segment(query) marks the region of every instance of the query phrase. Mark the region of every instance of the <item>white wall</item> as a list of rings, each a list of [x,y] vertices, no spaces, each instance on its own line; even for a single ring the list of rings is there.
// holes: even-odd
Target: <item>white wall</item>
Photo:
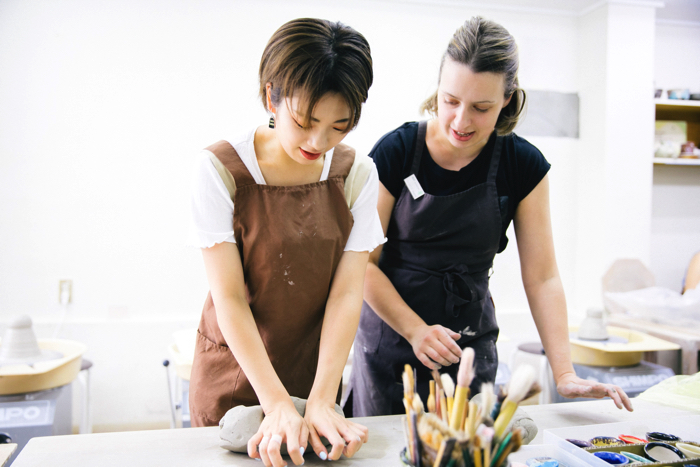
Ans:
[[[651,231],[652,239],[651,257],[649,266],[656,278],[657,285],[680,291],[683,278],[690,259],[695,252],[700,251],[700,178],[700,166],[662,166],[654,166],[653,177],[653,202]],[[700,44],[700,24],[693,25],[669,23],[662,23],[657,26],[655,46],[655,84],[657,88],[668,89],[688,89],[696,93],[700,92]]]
[[[527,89],[579,92],[579,19],[564,15],[456,7],[448,2],[402,4],[398,2],[360,0],[355,2],[187,0],[164,1],[6,0],[0,3],[0,240],[0,325],[16,314],[28,314],[36,320],[38,337],[50,337],[61,314],[57,299],[58,279],[73,279],[73,301],[59,336],[86,342],[94,365],[93,394],[96,426],[102,430],[167,425],[169,414],[161,363],[173,329],[196,325],[207,288],[199,252],[185,246],[189,168],[195,151],[227,135],[267,121],[257,97],[257,66],[267,39],[278,26],[295,17],[313,16],[346,22],[364,34],[371,44],[375,63],[375,80],[358,129],[345,141],[366,153],[380,136],[405,121],[419,119],[418,106],[435,88],[440,57],[454,29],[475,13],[502,23],[518,40],[521,57],[521,85]],[[553,165],[550,175],[553,228],[560,269],[568,296],[578,287],[593,289],[601,278],[576,273],[577,244],[579,139],[531,138]],[[521,284],[515,239],[511,228],[509,249],[497,258],[491,285],[501,320],[509,333],[518,333],[528,307]],[[588,302],[579,299],[571,311],[579,314]]]

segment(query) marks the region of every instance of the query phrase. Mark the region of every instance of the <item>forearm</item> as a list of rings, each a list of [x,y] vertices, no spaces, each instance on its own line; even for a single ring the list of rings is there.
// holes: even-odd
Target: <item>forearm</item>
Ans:
[[[565,296],[561,280],[558,274],[553,274],[552,276],[534,284],[524,285],[534,321],[537,327],[544,349],[552,370],[555,381],[559,381],[562,376],[574,372],[571,360],[568,324]]]
[[[363,285],[367,261],[368,253],[352,252],[346,252],[341,259],[335,274],[326,305],[322,326],[317,371],[308,401],[331,405],[335,402],[344,367],[358,327],[362,301]]]
[[[335,402],[344,367],[350,351],[358,325],[362,299],[361,294],[348,295],[344,296],[329,298],[321,334],[318,365],[317,370],[309,400],[321,401],[332,404]]]
[[[230,349],[252,386],[265,412],[269,412],[276,405],[281,404],[292,403],[290,397],[276,373],[272,365],[254,319],[248,303],[244,298],[228,297],[216,300],[217,320],[224,337]]]
[[[364,287],[364,299],[379,317],[395,331],[410,342],[413,334],[417,329],[426,324],[423,319],[408,306],[389,279],[377,265],[371,262],[367,266],[366,277]]]

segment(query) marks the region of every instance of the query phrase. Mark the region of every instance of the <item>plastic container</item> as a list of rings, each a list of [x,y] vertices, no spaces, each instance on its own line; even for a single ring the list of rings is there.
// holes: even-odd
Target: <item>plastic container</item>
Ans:
[[[574,456],[588,465],[596,467],[610,467],[608,463],[594,456],[591,449],[586,450],[576,446],[566,440],[568,438],[587,440],[600,436],[616,437],[623,434],[645,439],[646,433],[655,431],[673,434],[688,442],[700,442],[700,415],[687,417],[677,417],[667,421],[651,420],[647,422],[626,422],[561,428],[544,431],[543,438],[544,443],[553,445]],[[623,446],[597,448],[593,450],[604,450],[616,452],[625,451],[637,454],[640,446],[643,451],[643,445],[632,444]],[[700,465],[700,461],[685,460],[679,464],[693,464]],[[663,465],[672,465],[675,463],[664,463]],[[649,466],[662,464],[654,463]]]

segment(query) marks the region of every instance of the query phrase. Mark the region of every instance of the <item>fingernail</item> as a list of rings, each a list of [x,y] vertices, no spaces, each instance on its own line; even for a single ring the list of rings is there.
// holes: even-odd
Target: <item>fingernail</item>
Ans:
[[[325,461],[326,459],[327,461],[327,456],[326,452],[322,451],[319,455],[320,458]]]
[[[300,455],[304,456],[303,455],[305,451],[305,448],[303,447],[301,447],[299,448],[300,454]]]

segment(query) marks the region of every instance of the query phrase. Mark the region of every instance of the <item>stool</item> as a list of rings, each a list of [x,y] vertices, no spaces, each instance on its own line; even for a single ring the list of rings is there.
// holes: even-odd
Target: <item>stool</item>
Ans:
[[[81,395],[81,416],[79,426],[79,434],[87,434],[92,433],[92,418],[91,411],[90,388],[90,370],[93,364],[90,360],[83,358],[81,364],[81,368],[76,379],[80,387]]]
[[[541,342],[527,342],[519,345],[517,350],[511,356],[509,365],[513,373],[516,371],[517,367],[523,364],[527,364],[535,368],[537,379],[542,389],[538,397],[538,404],[548,404],[553,402],[553,395],[556,391],[552,370],[547,359],[543,348]]]

